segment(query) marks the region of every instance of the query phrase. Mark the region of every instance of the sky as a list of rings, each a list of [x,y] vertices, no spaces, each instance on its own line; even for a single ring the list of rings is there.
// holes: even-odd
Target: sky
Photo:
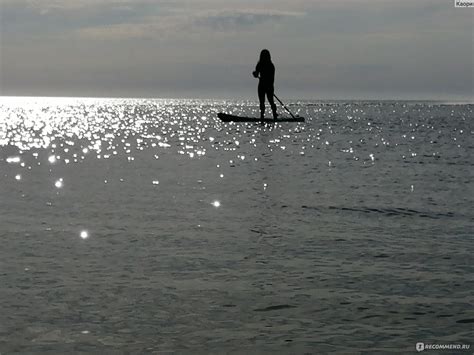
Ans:
[[[198,0],[0,0],[0,95],[17,96],[152,97],[227,98],[254,98],[258,81],[251,76],[262,48],[269,48],[276,68],[275,91],[281,97],[308,99],[395,99],[474,100],[473,74],[474,62],[474,8],[455,8],[454,0]]]

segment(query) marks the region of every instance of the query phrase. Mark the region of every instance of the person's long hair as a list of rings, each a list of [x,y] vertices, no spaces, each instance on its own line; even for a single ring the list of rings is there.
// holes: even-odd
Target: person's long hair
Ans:
[[[259,62],[262,64],[268,64],[272,63],[271,58],[271,56],[269,50],[265,49],[263,49],[260,54],[260,57]]]

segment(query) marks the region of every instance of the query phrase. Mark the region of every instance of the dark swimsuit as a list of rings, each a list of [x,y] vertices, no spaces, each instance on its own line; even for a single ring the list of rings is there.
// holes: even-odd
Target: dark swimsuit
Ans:
[[[273,99],[274,93],[274,86],[275,68],[272,62],[263,64],[259,62],[256,67],[256,71],[259,75],[258,95],[260,103],[260,109],[263,116],[265,109],[265,95],[266,95],[272,109],[272,112],[276,113],[276,107]]]

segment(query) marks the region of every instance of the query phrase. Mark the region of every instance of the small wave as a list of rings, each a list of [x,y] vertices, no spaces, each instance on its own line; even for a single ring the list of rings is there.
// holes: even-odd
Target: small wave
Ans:
[[[422,211],[418,211],[413,209],[403,208],[383,208],[361,207],[350,207],[332,206],[328,206],[327,209],[339,211],[358,212],[370,214],[379,214],[387,216],[395,216],[404,217],[408,216],[433,219],[450,218],[457,216],[452,212],[442,212]],[[320,211],[324,208],[318,207],[314,207],[303,205],[302,208],[307,209],[311,209]]]
[[[283,305],[276,305],[270,306],[263,308],[256,309],[253,311],[262,312],[277,310],[289,308],[293,308],[296,307],[291,305],[285,304],[281,304]]]

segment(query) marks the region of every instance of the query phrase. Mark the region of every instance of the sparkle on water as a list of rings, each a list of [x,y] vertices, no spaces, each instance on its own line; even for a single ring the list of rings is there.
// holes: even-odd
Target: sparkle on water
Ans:
[[[347,155],[364,166],[367,161],[377,164],[383,157],[383,150],[398,147],[401,160],[418,159],[417,141],[428,138],[434,150],[428,154],[439,157],[440,149],[434,146],[444,132],[437,127],[430,110],[434,106],[412,104],[382,103],[370,103],[363,106],[356,103],[352,105],[297,102],[292,106],[296,113],[307,117],[307,124],[265,125],[222,123],[216,117],[217,112],[231,109],[231,113],[243,115],[258,115],[258,104],[249,101],[148,99],[26,98],[4,97],[0,99],[0,108],[4,118],[0,120],[0,145],[16,146],[20,154],[7,157],[7,163],[19,163],[30,153],[35,160],[30,164],[40,166],[39,149],[44,149],[50,154],[46,157],[51,165],[61,161],[66,164],[79,163],[90,156],[99,159],[109,159],[124,153],[128,162],[133,163],[137,153],[147,148],[154,149],[154,156],[158,159],[160,151],[172,149],[190,159],[203,159],[210,149],[236,153],[228,163],[234,165],[247,162],[248,148],[256,150],[263,144],[271,150],[279,149],[286,152],[304,157],[311,150],[323,150],[334,156],[328,163],[332,168],[335,159],[345,159],[333,155],[336,151]],[[404,134],[397,136],[382,130],[382,126],[374,119],[383,110],[400,114],[391,118]],[[458,138],[469,129],[459,128],[452,133],[452,141],[456,147],[461,148]],[[273,132],[277,135],[265,142],[255,139],[263,131]],[[335,116],[346,117],[346,121],[338,125],[330,120]],[[403,118],[408,114],[419,115],[417,120],[408,122]],[[370,147],[377,152],[366,152]],[[472,111],[465,113],[464,121]],[[341,141],[342,134],[349,138]],[[310,123],[312,119],[317,120],[315,125]],[[251,160],[257,162],[259,158],[255,157]],[[244,145],[247,151],[240,151]],[[223,173],[219,172],[218,176],[223,177]]]
[[[426,159],[438,159],[442,157],[448,161],[462,151],[463,138],[472,132],[466,121],[472,114],[472,104],[459,113],[459,127],[448,133],[442,128],[449,117],[449,107],[413,103],[377,102],[347,104],[296,101],[290,105],[295,113],[306,117],[306,123],[261,125],[220,122],[216,116],[220,110],[239,115],[258,116],[259,108],[255,101],[144,99],[26,98],[2,98],[0,100],[0,146],[9,147],[4,159],[8,164],[19,164],[18,169],[43,169],[41,163],[47,160],[50,177],[57,189],[64,188],[63,178],[56,179],[54,175],[67,166],[78,164],[87,159],[102,161],[113,159],[123,159],[132,167],[141,154],[148,150],[158,162],[166,154],[177,153],[185,160],[198,161],[207,157],[212,151],[218,181],[225,183],[232,179],[232,167],[259,165],[265,156],[256,153],[263,149],[296,159],[301,159],[302,164],[311,164],[315,157],[326,157],[319,162],[331,172],[348,165],[352,168],[374,168],[383,163],[386,154],[397,153],[400,164],[416,163]],[[110,177],[100,180],[103,185],[112,185],[112,181],[127,184],[131,182],[119,176]],[[151,185],[166,185],[169,181],[151,178]],[[19,171],[12,173],[18,182],[25,183],[31,179],[23,179]],[[388,112],[394,114],[381,123],[377,118]],[[213,207],[220,207],[220,201],[212,201]],[[385,127],[398,127],[394,131]],[[412,184],[409,191],[415,192]],[[448,141],[442,140],[448,134]],[[453,149],[447,150],[449,143]],[[268,190],[265,182],[263,190]]]
[[[58,189],[63,187],[63,179],[61,178],[55,182],[55,187],[58,188]]]
[[[7,163],[19,163],[21,162],[21,158],[16,156],[14,157],[8,157],[6,160]]]
[[[466,292],[462,278],[466,273],[469,227],[465,221],[472,222],[470,188],[472,164],[473,105],[458,106],[428,103],[287,101],[293,113],[306,117],[305,123],[262,124],[222,122],[216,117],[218,112],[257,117],[260,109],[256,101],[193,100],[0,98],[0,172],[4,217],[2,221],[5,275],[1,282],[12,281],[4,288],[41,306],[31,313],[12,297],[5,297],[7,308],[25,317],[2,337],[27,339],[35,349],[66,348],[68,340],[72,349],[80,346],[73,333],[92,340],[140,350],[140,335],[154,337],[161,332],[169,339],[157,339],[157,347],[189,340],[185,349],[203,340],[202,332],[189,331],[205,324],[216,325],[231,313],[233,322],[224,324],[220,333],[229,349],[243,337],[260,342],[273,337],[280,349],[283,340],[280,327],[268,328],[270,315],[295,342],[305,350],[304,338],[310,340],[306,314],[317,312],[329,334],[321,333],[323,341],[334,339],[334,333],[346,334],[345,326],[355,328],[356,342],[369,344],[377,334],[364,331],[387,314],[381,310],[391,304],[401,317],[414,317],[413,310],[424,311],[416,320],[403,323],[403,318],[381,330],[380,338],[411,323],[409,338],[416,332],[427,333],[418,325],[430,319],[424,303],[443,298],[453,315],[462,314]],[[281,318],[286,312],[254,313],[251,309],[269,310],[272,302],[293,304],[290,318]],[[57,338],[54,322],[69,317],[77,321],[73,328],[64,328],[64,339]],[[240,335],[231,331],[242,319],[253,328]],[[456,302],[446,299],[458,281],[461,289]],[[366,311],[344,312],[364,304]],[[35,336],[36,329],[45,329],[45,336]],[[128,326],[119,320],[134,317]],[[333,290],[338,297],[326,300]],[[362,329],[368,338],[358,339]],[[105,326],[89,328],[95,322]],[[430,275],[433,282],[422,283]],[[239,292],[229,292],[235,284]],[[438,227],[447,229],[436,235]],[[425,290],[427,297],[417,299]],[[231,303],[235,308],[221,308]],[[84,343],[86,350],[94,343]],[[428,268],[435,265],[437,274]],[[317,298],[321,288],[327,290]]]

